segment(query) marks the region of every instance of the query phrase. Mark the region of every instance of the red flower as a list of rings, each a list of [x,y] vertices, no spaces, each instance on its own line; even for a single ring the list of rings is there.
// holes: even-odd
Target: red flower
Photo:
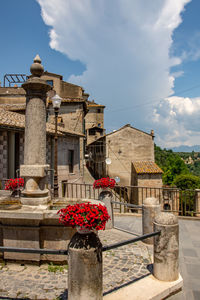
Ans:
[[[14,179],[10,179],[6,181],[5,186],[5,190],[9,190],[13,191],[18,190],[22,187],[24,186],[24,179],[22,178],[18,178]]]
[[[70,226],[73,227],[78,226],[87,228],[92,229],[100,230],[104,230],[106,222],[110,219],[110,216],[108,215],[107,208],[99,203],[98,205],[87,202],[87,203],[76,204],[74,205],[69,205],[62,209],[56,213],[60,214],[59,218],[59,222],[66,226]]]
[[[113,188],[114,188],[116,183],[115,179],[111,179],[108,177],[106,178],[102,178],[94,181],[93,186],[94,189],[104,188],[108,187],[112,189]]]

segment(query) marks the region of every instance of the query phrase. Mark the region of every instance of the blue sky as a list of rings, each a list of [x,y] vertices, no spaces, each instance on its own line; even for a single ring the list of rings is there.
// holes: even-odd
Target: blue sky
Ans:
[[[106,104],[105,121],[107,132],[129,123],[135,127],[149,132],[154,128],[156,136],[156,143],[163,147],[171,147],[183,144],[187,145],[200,144],[200,127],[199,123],[200,101],[200,25],[199,17],[200,5],[199,0],[165,0],[157,0],[153,2],[144,0],[81,0],[17,0],[19,1],[9,0],[1,2],[1,15],[0,19],[1,31],[0,64],[0,79],[3,83],[3,75],[7,73],[22,73],[29,74],[29,68],[35,55],[40,54],[45,70],[63,75],[64,79],[83,86],[93,99],[102,104]]]
[[[49,27],[45,25],[41,16],[41,9],[39,4],[34,0],[9,0],[5,1],[2,1],[1,6],[0,29],[1,27],[0,72],[0,79],[3,83],[3,76],[7,73],[23,73],[28,74],[30,73],[29,69],[33,59],[38,52],[44,64],[45,70],[52,72],[62,74],[67,79],[72,74],[80,75],[85,68],[81,62],[68,59],[67,56],[50,48],[49,43]]]

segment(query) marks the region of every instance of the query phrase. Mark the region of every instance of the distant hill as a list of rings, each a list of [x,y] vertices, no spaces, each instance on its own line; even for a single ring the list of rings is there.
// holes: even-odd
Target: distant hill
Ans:
[[[180,146],[171,148],[169,148],[175,152],[192,152],[192,151],[196,152],[200,152],[200,145],[186,146],[188,145],[182,145]]]

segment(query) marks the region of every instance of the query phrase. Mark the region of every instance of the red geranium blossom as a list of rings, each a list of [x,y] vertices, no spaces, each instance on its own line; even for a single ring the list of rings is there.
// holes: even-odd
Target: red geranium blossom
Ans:
[[[22,178],[18,178],[12,179],[12,178],[8,180],[7,180],[5,184],[5,190],[9,190],[14,191],[18,190],[22,187],[24,186],[24,179]]]
[[[112,188],[111,189],[115,187],[116,182],[115,179],[112,179],[108,177],[106,178],[102,178],[94,181],[93,186],[94,189],[105,188],[110,187],[108,188]]]
[[[70,226],[74,228],[76,226],[84,227],[89,229],[104,230],[105,228],[106,222],[111,218],[108,214],[107,209],[106,207],[100,204],[98,204],[98,205],[87,202],[88,203],[82,203],[73,205],[69,205],[65,208],[61,209],[56,213],[60,214],[59,218],[59,222],[66,226]]]

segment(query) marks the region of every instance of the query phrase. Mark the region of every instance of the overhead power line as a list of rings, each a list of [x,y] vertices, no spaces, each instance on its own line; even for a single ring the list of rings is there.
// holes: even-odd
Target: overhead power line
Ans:
[[[162,100],[164,99],[155,99],[157,100],[152,100],[146,101],[141,104],[133,105],[133,106],[131,105],[126,107],[122,107],[118,109],[112,110],[110,110],[108,109],[109,112],[113,112],[124,111],[131,109],[134,109],[145,106],[158,103]],[[200,84],[194,86],[181,91],[176,92],[176,94],[180,95],[181,94],[186,93],[184,92],[190,91],[199,87],[200,87]],[[175,96],[174,94],[170,96],[167,97],[169,97]]]

